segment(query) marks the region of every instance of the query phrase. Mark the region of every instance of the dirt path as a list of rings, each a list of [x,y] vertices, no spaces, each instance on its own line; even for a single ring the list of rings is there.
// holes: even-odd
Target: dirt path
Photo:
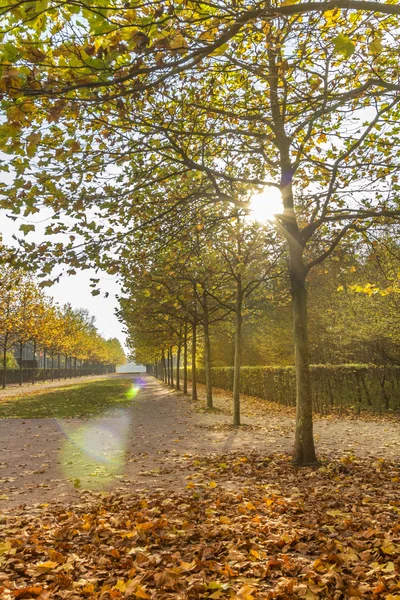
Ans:
[[[293,443],[294,431],[294,418],[291,409],[272,408],[261,401],[243,399],[243,427],[238,430],[232,429],[228,398],[219,395],[216,399],[217,410],[212,413],[204,412],[200,401],[195,407],[184,397],[175,393],[151,377],[143,376],[128,376],[140,388],[129,409],[110,412],[97,419],[0,419],[0,510],[22,504],[47,503],[56,500],[66,501],[82,495],[87,488],[103,493],[110,489],[137,490],[162,488],[177,489],[188,486],[195,475],[193,456],[212,453],[226,455],[232,452],[248,453],[254,450],[265,454],[291,452]],[[321,418],[316,420],[315,431],[319,456],[344,454],[382,458],[400,458],[400,424],[395,422]]]

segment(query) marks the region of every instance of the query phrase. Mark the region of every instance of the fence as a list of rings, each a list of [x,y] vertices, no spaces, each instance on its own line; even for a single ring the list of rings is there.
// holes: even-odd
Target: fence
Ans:
[[[337,411],[341,412],[346,408],[359,412],[366,410],[376,413],[387,411],[400,412],[400,367],[357,364],[345,365],[311,365],[311,374],[312,396],[314,410],[322,414]],[[241,393],[290,406],[295,406],[296,394],[296,384],[294,367],[249,367],[244,366],[241,370],[241,382],[240,389]],[[214,387],[229,390],[233,390],[233,367],[213,367],[212,372],[212,383]],[[205,383],[205,372],[204,368],[198,368],[198,383]],[[192,377],[189,370],[188,377]]]
[[[67,368],[55,369],[47,368],[23,368],[21,373],[19,369],[7,369],[5,373],[6,379],[6,385],[13,384],[19,384],[22,378],[22,383],[49,381],[93,375],[105,374],[115,372],[115,365],[97,365],[89,367]],[[0,374],[0,386],[4,386],[4,371],[2,370]]]

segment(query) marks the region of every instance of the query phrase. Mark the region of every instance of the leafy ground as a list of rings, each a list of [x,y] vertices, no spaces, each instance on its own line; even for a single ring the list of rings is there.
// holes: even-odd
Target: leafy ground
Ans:
[[[56,389],[34,390],[30,389],[29,394],[25,391],[21,394],[13,394],[0,400],[0,418],[45,418],[94,417],[113,407],[126,406],[130,404],[130,398],[128,393],[131,388],[131,381],[124,379],[104,379],[97,381],[78,383],[74,385],[60,386]]]
[[[101,395],[104,411],[100,415],[97,394],[75,403],[79,416],[51,418],[0,418],[0,549],[0,600],[37,598],[41,600],[89,598],[107,600],[114,598],[250,600],[274,598],[338,599],[400,600],[400,522],[399,423],[381,419],[319,418],[315,424],[318,453],[322,460],[322,468],[294,470],[289,459],[293,441],[293,410],[247,398],[243,398],[243,426],[239,431],[231,427],[230,402],[224,393],[217,394],[215,411],[205,412],[202,401],[195,405],[150,378],[109,382],[109,399]],[[48,411],[49,394],[41,395],[42,409]]]
[[[64,599],[99,598],[195,599],[199,598],[248,600],[257,599],[355,599],[362,598],[400,600],[400,506],[398,465],[380,460],[360,460],[348,457],[327,463],[320,469],[294,470],[287,456],[229,455],[192,458],[190,465],[192,476],[188,479],[186,490],[169,493],[125,494],[121,491],[106,495],[85,495],[69,509],[61,505],[43,505],[32,510],[17,510],[2,519],[0,550],[0,596],[5,600],[17,598]]]

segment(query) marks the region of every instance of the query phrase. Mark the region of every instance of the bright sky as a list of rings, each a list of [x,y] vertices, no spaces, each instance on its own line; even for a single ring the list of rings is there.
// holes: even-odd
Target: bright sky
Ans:
[[[87,308],[96,318],[96,324],[99,331],[106,337],[116,337],[125,345],[125,336],[122,331],[122,325],[114,314],[118,304],[116,296],[120,291],[120,287],[115,277],[105,274],[97,273],[93,270],[85,270],[78,273],[74,276],[63,277],[59,283],[50,288],[46,288],[46,293],[54,298],[60,304],[70,303],[74,308]],[[17,242],[11,238],[13,234],[23,236],[22,232],[18,231],[20,226],[25,220],[14,221],[6,217],[6,211],[0,209],[0,232],[3,238],[3,243],[9,246],[19,247]],[[45,239],[52,239],[44,235],[44,229],[47,223],[39,223],[43,217],[39,213],[35,219],[38,223],[34,233],[29,234],[28,240],[39,242]],[[101,294],[97,296],[91,296],[90,277],[100,278],[100,284]],[[103,297],[106,292],[110,293],[107,299]],[[35,221],[30,217],[29,222]]]

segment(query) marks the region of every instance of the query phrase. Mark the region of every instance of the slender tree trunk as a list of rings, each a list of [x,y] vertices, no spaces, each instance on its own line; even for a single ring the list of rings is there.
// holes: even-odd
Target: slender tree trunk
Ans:
[[[235,427],[240,426],[241,422],[240,407],[240,374],[241,364],[242,342],[242,304],[243,298],[241,277],[238,274],[237,285],[237,292],[235,318],[235,341],[234,364],[233,398],[233,424]]]
[[[74,376],[76,379],[77,375],[77,359],[75,356],[74,361]]]
[[[67,378],[68,366],[68,356],[66,353],[65,358],[65,379]]]
[[[3,349],[3,385],[2,383],[3,390],[6,386],[6,376],[7,366],[6,364],[7,360],[7,346],[8,336],[6,333]]]
[[[23,347],[24,347],[22,343],[20,343],[19,348],[19,385],[22,386],[23,380],[23,368],[22,364],[23,358]]]
[[[46,363],[47,355],[46,348],[44,348],[44,356],[43,373],[43,381],[45,381],[46,377]]]
[[[198,398],[197,391],[197,372],[196,365],[197,343],[197,322],[195,318],[192,327],[192,400],[196,402]]]
[[[167,350],[166,364],[167,374],[167,385],[170,385],[170,362],[169,347]]]
[[[52,373],[51,380],[54,381],[54,352],[52,349],[51,360],[51,367]]]
[[[171,387],[174,387],[173,367],[173,350],[172,345],[169,350],[170,362],[170,383]]]
[[[32,374],[32,384],[36,383],[35,382],[36,360],[36,341],[34,341],[33,344],[33,355]]]
[[[207,299],[205,294],[203,294],[203,319],[204,341],[204,350],[205,370],[206,390],[206,394],[207,408],[213,408],[212,386],[211,357],[210,339],[209,332],[209,321],[207,303]]]
[[[176,390],[180,390],[180,365],[181,349],[181,345],[179,342],[177,349],[177,356],[176,375]]]
[[[164,383],[167,383],[167,379],[166,364],[165,352],[163,349],[162,358],[162,378]]]
[[[309,361],[309,352],[307,320],[307,305],[306,272],[299,248],[293,260],[292,256],[297,250],[291,248],[291,263],[290,274],[292,301],[296,376],[296,417],[295,446],[293,462],[299,466],[311,465],[317,462],[314,444],[313,433],[312,400]]]
[[[188,388],[187,384],[188,380],[187,374],[188,358],[188,351],[187,353],[188,347],[187,343],[188,341],[188,331],[187,323],[185,323],[184,334],[184,373],[183,388],[183,392],[186,396],[188,392]]]
[[[61,357],[59,352],[58,355],[58,379],[61,380]]]

